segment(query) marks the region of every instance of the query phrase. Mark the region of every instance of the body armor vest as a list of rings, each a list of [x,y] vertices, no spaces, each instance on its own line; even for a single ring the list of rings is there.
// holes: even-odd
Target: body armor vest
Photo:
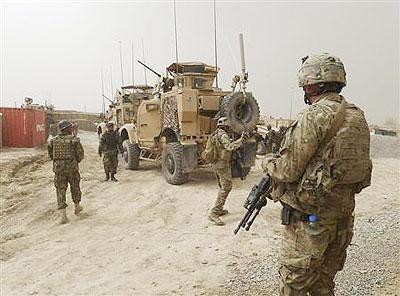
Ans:
[[[104,140],[105,145],[105,149],[108,150],[112,150],[117,149],[118,146],[116,134],[116,131],[114,131],[110,133],[108,132],[104,134],[105,142]]]
[[[70,160],[74,159],[74,152],[72,140],[72,137],[67,137],[69,136],[63,137],[58,137],[60,136],[53,138],[53,160]]]
[[[353,104],[345,103],[344,114],[344,118],[336,134],[319,148],[316,154],[309,163],[301,180],[299,191],[306,190],[329,192],[336,185],[356,185],[356,191],[360,191],[364,188],[370,185],[370,181],[372,166],[372,162],[370,158],[370,137],[368,125],[365,119],[363,112]]]

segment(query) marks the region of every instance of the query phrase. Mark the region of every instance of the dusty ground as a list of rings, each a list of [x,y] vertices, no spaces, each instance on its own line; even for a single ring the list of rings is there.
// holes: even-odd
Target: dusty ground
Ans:
[[[51,163],[47,159],[44,149],[4,150],[1,155],[1,223],[1,295],[83,295],[276,295],[276,273],[281,227],[279,223],[279,206],[271,203],[263,211],[250,233],[242,232],[235,236],[231,233],[243,214],[242,202],[251,187],[262,175],[258,164],[245,183],[237,179],[227,205],[231,213],[225,220],[228,224],[223,227],[211,226],[207,220],[207,213],[216,195],[216,183],[211,172],[201,171],[193,175],[189,183],[178,187],[165,182],[158,167],[150,164],[144,165],[142,170],[136,172],[120,170],[118,183],[102,183],[102,168],[97,152],[97,138],[95,134],[85,133],[81,135],[87,156],[81,165],[84,214],[79,217],[72,215],[72,205],[68,209],[70,223],[62,226],[56,225],[56,202],[52,179]],[[398,157],[385,148],[385,156],[375,151],[373,185],[358,196],[356,233],[344,271],[338,275],[338,295],[399,295],[400,285],[399,252],[399,159],[381,157]],[[386,145],[399,150],[398,140]]]

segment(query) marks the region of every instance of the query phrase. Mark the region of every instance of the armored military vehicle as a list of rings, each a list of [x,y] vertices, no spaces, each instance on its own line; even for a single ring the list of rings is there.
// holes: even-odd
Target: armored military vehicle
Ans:
[[[119,128],[125,124],[134,123],[136,122],[136,117],[139,105],[144,100],[148,100],[153,97],[152,93],[153,87],[146,85],[130,85],[121,87],[121,90],[117,90],[113,100],[107,98],[110,102],[109,109],[103,117],[97,127],[97,131],[99,135],[105,131],[106,121],[113,121],[116,125],[117,128]]]
[[[239,91],[235,91],[236,83],[243,80],[237,79],[231,91],[225,91],[213,86],[218,70],[217,68],[200,62],[190,62],[186,63],[173,63],[167,69],[167,78],[160,75],[160,80],[154,89],[154,97],[149,100],[143,100],[139,106],[136,123],[125,124],[120,129],[124,150],[124,159],[127,169],[139,170],[139,159],[161,163],[163,175],[170,184],[181,184],[186,181],[189,173],[205,165],[201,156],[207,140],[216,128],[216,121],[219,116],[229,116],[233,131],[238,138],[243,131],[254,131],[259,118],[259,106],[250,92],[245,92],[243,88]],[[248,173],[255,160],[256,150],[256,143],[254,139],[249,139],[241,149],[240,163],[244,174]]]

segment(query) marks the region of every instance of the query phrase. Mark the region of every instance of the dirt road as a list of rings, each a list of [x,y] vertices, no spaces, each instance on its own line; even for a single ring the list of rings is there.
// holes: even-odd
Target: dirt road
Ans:
[[[235,237],[232,233],[243,213],[242,202],[251,187],[263,175],[258,164],[245,183],[235,179],[234,189],[227,204],[231,214],[225,218],[226,226],[218,227],[209,224],[206,215],[216,196],[216,183],[211,172],[201,171],[193,175],[189,183],[176,187],[165,182],[158,167],[151,164],[144,164],[139,172],[120,170],[118,183],[103,183],[102,165],[97,154],[97,138],[95,134],[83,133],[82,138],[86,155],[81,167],[84,212],[80,217],[73,216],[73,206],[67,208],[71,223],[64,225],[56,225],[56,202],[52,179],[51,163],[47,159],[44,150],[35,150],[29,158],[18,157],[2,160],[1,179],[1,199],[2,203],[0,224],[1,236],[1,281],[2,295],[83,295],[276,295],[276,283],[275,272],[281,230],[278,205],[270,203],[256,222],[250,233],[242,232]],[[376,159],[374,163],[374,185],[358,196],[357,215],[364,218],[373,217],[384,228],[391,229],[384,217],[399,211],[399,159]],[[399,268],[389,263],[400,258],[380,251],[381,256],[374,266],[366,264],[366,274],[370,275],[369,268],[380,269],[390,276],[368,286],[363,295],[394,295],[389,292],[399,290]],[[387,231],[379,235],[372,231],[375,224],[371,223],[371,228],[359,226],[362,243],[356,242],[369,254],[374,252],[365,242],[372,240],[377,248],[385,248],[389,240],[395,240],[393,247],[398,249],[398,237],[393,232]],[[343,295],[352,295],[354,283],[340,276],[339,287]],[[354,267],[354,260],[365,260],[351,250],[347,266]],[[353,271],[353,280],[364,280],[365,274]],[[244,273],[249,276],[246,282],[240,280]],[[246,272],[251,266],[257,272]],[[73,203],[68,195],[69,205]],[[371,272],[371,282],[375,280]],[[9,155],[6,150],[3,155]]]

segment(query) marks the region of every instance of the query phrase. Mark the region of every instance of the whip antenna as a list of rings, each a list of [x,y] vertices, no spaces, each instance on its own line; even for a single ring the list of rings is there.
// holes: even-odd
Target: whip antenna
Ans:
[[[132,85],[134,85],[134,45],[132,41],[131,52],[132,57],[131,64],[131,68],[132,74],[131,72],[132,81]]]
[[[218,70],[217,45],[217,36],[216,13],[216,0],[214,0],[213,3],[214,24],[214,51],[215,59],[216,77],[216,88],[218,88]]]
[[[177,24],[176,7],[176,2],[175,0],[173,1],[174,13],[174,25],[175,41],[175,54],[176,64],[178,64],[178,43],[177,28]]]
[[[123,68],[122,55],[122,43],[123,42],[119,41],[119,45],[120,57],[120,62],[121,74],[121,78],[122,86],[124,86]]]
[[[143,61],[144,65],[146,62],[145,58],[145,54],[144,45],[143,38],[141,39],[142,47]],[[147,71],[145,66],[144,68],[144,73],[145,85],[147,85]]]
[[[110,79],[111,85],[110,83],[111,89],[111,97],[112,101],[114,99],[113,95],[114,89],[113,82],[112,67],[111,65],[110,68]]]

